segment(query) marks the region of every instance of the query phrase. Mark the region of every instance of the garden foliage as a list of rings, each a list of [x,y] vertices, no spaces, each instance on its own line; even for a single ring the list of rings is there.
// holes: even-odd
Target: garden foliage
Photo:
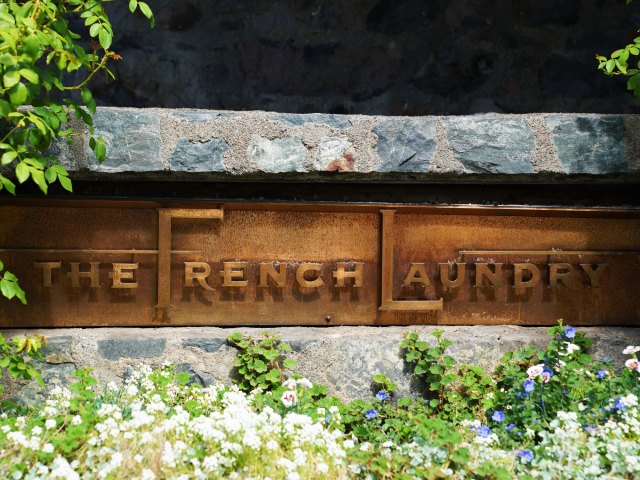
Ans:
[[[53,388],[46,403],[31,409],[6,405],[0,417],[0,477],[26,479],[63,478],[202,479],[215,478],[245,478],[298,479],[302,478],[561,479],[638,478],[640,474],[640,363],[637,358],[640,346],[629,346],[623,351],[628,357],[624,365],[615,365],[608,359],[594,359],[586,353],[591,342],[573,327],[560,325],[550,329],[551,340],[546,348],[525,347],[506,354],[491,376],[478,367],[454,365],[445,352],[450,343],[437,331],[431,340],[409,333],[401,346],[408,364],[424,384],[424,395],[416,398],[396,398],[396,385],[382,373],[375,374],[373,384],[379,389],[371,401],[357,400],[347,404],[285,367],[283,355],[290,350],[274,336],[259,341],[234,334],[228,341],[239,348],[238,384],[254,380],[262,385],[248,393],[235,386],[214,385],[206,387],[189,384],[189,375],[166,365],[155,371],[145,365],[137,369],[121,388],[111,384],[101,391],[87,369],[78,372],[78,382],[69,389]],[[276,369],[283,381],[268,381],[260,377]]]

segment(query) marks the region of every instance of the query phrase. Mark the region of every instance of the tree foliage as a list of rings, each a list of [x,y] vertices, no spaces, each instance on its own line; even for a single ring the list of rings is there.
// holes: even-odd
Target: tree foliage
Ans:
[[[627,89],[633,92],[634,96],[640,99],[640,35],[623,48],[613,51],[609,57],[597,54],[595,55],[598,62],[598,69],[610,76],[619,75],[623,75],[627,77]],[[627,5],[634,0],[626,0]]]

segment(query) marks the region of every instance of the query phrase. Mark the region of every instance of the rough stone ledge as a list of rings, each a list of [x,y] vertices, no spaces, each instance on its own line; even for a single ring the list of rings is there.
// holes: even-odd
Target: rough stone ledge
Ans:
[[[193,381],[206,385],[217,382],[231,383],[232,364],[237,351],[226,343],[226,337],[237,330],[258,339],[264,331],[277,335],[294,348],[290,356],[299,362],[299,371],[314,382],[328,386],[330,393],[346,399],[369,398],[371,394],[371,376],[380,371],[399,384],[399,395],[416,395],[420,387],[405,370],[400,351],[400,344],[405,332],[416,331],[424,338],[433,340],[429,333],[438,328],[445,331],[444,337],[455,341],[448,351],[461,363],[477,364],[491,370],[505,352],[527,344],[545,345],[549,339],[546,327],[482,326],[438,327],[424,326],[401,327],[325,327],[237,328],[200,327],[150,328],[71,328],[38,330],[49,339],[40,368],[48,385],[69,383],[76,368],[87,366],[94,369],[94,375],[104,382],[114,381],[120,384],[135,365],[145,363],[158,367],[164,362],[172,362],[181,371],[189,372]],[[594,342],[591,352],[596,358],[610,356],[618,366],[627,358],[621,353],[626,345],[640,345],[640,328],[598,327],[581,328]],[[12,384],[7,390],[15,400],[28,404],[42,398],[43,392],[35,382],[24,385]],[[35,330],[3,330],[3,335],[32,334]]]
[[[640,116],[583,114],[482,115],[441,117],[397,117],[320,114],[291,114],[256,111],[244,112],[179,109],[139,109],[102,107],[95,114],[96,133],[108,141],[107,159],[100,166],[89,149],[86,135],[78,137],[72,145],[58,144],[52,150],[77,180],[121,179],[126,180],[200,181],[219,180],[291,181],[470,182],[502,181],[529,182],[637,181],[640,177]]]

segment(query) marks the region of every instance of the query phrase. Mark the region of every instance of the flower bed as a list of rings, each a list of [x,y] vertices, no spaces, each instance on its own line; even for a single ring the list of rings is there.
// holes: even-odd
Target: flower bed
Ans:
[[[112,384],[100,389],[87,370],[77,372],[78,382],[69,389],[52,388],[45,404],[29,409],[5,404],[0,420],[0,477],[18,479],[107,479],[312,478],[546,478],[640,478],[639,347],[629,346],[625,351],[629,358],[618,374],[609,359],[594,360],[584,352],[591,343],[572,327],[557,326],[551,329],[552,340],[544,351],[529,347],[507,354],[491,377],[476,367],[453,365],[445,350],[450,343],[437,332],[431,343],[410,333],[402,344],[407,362],[428,385],[423,398],[394,398],[394,384],[381,373],[373,377],[380,390],[370,401],[352,401],[349,405],[326,395],[323,388],[293,374],[267,389],[244,392],[237,386],[214,385],[204,388],[189,384],[189,374],[176,374],[170,365],[156,371],[141,365],[120,388]],[[254,373],[261,371],[273,380],[284,371],[276,366],[287,349],[271,339],[263,346],[243,342],[241,356]],[[271,360],[256,365],[254,353]]]

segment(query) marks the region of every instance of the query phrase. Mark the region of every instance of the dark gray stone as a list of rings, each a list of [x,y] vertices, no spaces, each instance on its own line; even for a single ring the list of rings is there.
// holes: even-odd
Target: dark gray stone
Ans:
[[[347,115],[342,115],[317,113],[311,114],[288,114],[270,113],[269,118],[284,124],[288,127],[299,127],[311,123],[321,125],[325,125],[331,128],[342,129],[346,129],[352,127]]]
[[[226,339],[220,338],[187,338],[182,342],[183,347],[191,347],[199,349],[209,353],[217,352],[218,351],[227,344]]]
[[[179,140],[176,148],[171,157],[170,164],[171,171],[192,172],[221,172],[225,170],[223,162],[223,155],[229,148],[229,144],[223,139],[219,138],[215,138],[204,142],[185,140]]]
[[[195,368],[189,363],[184,363],[177,366],[176,369],[176,373],[183,373],[185,372],[189,374],[190,379],[189,384],[198,384],[202,386],[206,386],[211,385],[215,383],[215,379],[210,375],[199,371]]]
[[[122,337],[124,338],[113,338],[98,341],[98,349],[102,357],[109,360],[117,360],[121,358],[138,358],[159,356],[164,353],[166,342],[166,338],[135,338],[137,339]]]
[[[436,147],[436,125],[434,119],[424,118],[380,118],[376,120],[373,131],[378,137],[377,152],[380,157],[381,161],[378,171],[383,172],[426,172],[429,165],[434,158]]]
[[[56,364],[73,363],[74,360],[71,354],[71,350],[73,338],[70,336],[55,336],[47,339],[47,345],[41,351],[42,354],[45,361],[50,364]]]
[[[535,138],[525,119],[498,117],[491,118],[473,117],[450,117],[445,120],[446,136],[455,159],[459,161],[468,173],[518,174],[533,173],[534,169],[531,161],[535,148]]]
[[[268,173],[305,172],[308,171],[304,164],[307,152],[307,149],[302,142],[301,137],[289,137],[272,139],[272,140],[255,135],[251,139],[248,149],[248,155],[250,159],[256,163],[259,170]]]
[[[625,144],[624,119],[620,116],[587,116],[565,115],[547,115],[545,119],[558,153],[559,160],[567,174],[602,174],[628,172],[628,166],[625,160]]]
[[[9,394],[9,399],[19,404],[30,406],[43,402],[46,398],[47,390],[54,386],[67,386],[78,381],[74,374],[76,367],[74,364],[67,363],[58,365],[50,365],[46,363],[38,362],[36,367],[42,376],[45,385],[44,389],[35,379],[24,384],[17,382],[13,385],[13,390]]]
[[[161,158],[161,142],[160,120],[157,114],[140,110],[130,110],[99,108],[94,116],[95,129],[95,137],[103,136],[107,143],[107,155],[105,161],[99,165],[93,153],[89,150],[88,141],[86,147],[87,161],[90,169],[99,172],[135,172],[160,171],[164,170]]]

